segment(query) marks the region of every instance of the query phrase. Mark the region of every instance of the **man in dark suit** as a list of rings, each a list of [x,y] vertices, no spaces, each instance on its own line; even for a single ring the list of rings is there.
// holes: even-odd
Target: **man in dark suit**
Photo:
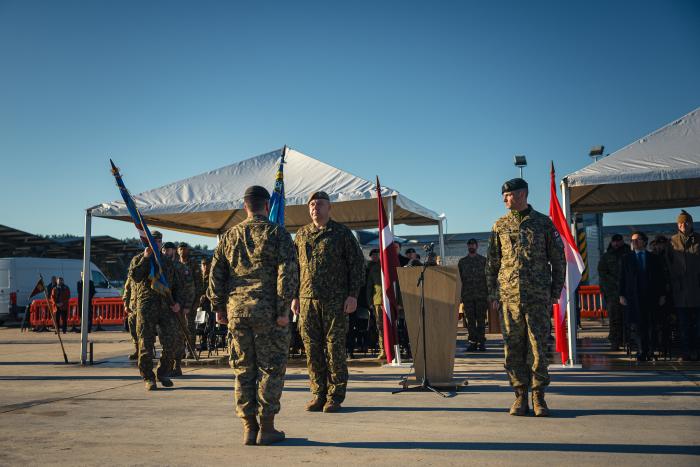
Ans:
[[[625,307],[625,320],[637,347],[637,361],[647,361],[650,356],[649,352],[650,334],[653,328],[653,319],[659,306],[663,306],[666,299],[665,277],[662,260],[658,256],[647,252],[646,248],[648,239],[645,233],[637,231],[631,235],[632,251],[622,259],[620,282],[620,304]]]

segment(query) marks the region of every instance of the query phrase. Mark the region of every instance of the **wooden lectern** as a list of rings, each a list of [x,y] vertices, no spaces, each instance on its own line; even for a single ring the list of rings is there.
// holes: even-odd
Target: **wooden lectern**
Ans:
[[[427,377],[431,385],[437,387],[453,387],[457,384],[453,379],[459,303],[459,275],[457,267],[447,266],[434,266],[426,268],[424,278],[426,350],[427,368]],[[425,363],[423,357],[423,337],[420,333],[421,317],[420,299],[421,291],[417,284],[422,267],[397,268],[406,321],[414,364],[416,383],[421,385],[424,372]]]

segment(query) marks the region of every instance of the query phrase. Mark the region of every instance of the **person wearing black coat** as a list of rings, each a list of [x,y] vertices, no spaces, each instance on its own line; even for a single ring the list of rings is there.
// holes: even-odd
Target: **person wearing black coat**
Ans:
[[[666,298],[666,279],[663,262],[657,255],[652,254],[646,250],[647,242],[647,236],[642,232],[634,232],[631,237],[632,243],[632,252],[622,259],[620,282],[620,302],[625,308],[625,320],[637,347],[637,361],[646,361],[649,357],[649,345],[653,328],[653,318],[657,313],[659,307],[664,305]]]

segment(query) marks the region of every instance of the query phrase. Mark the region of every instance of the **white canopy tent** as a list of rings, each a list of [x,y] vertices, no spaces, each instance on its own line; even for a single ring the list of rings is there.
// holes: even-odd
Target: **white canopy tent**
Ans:
[[[243,206],[244,191],[249,185],[273,186],[283,150],[277,150],[132,196],[148,226],[216,237],[246,218]],[[319,190],[327,191],[332,203],[331,217],[353,229],[376,227],[378,223],[376,184],[329,165],[292,149],[287,149],[284,168],[285,186],[285,225],[291,233],[311,221],[306,202],[312,193]],[[382,195],[392,231],[395,224],[418,225],[437,225],[440,239],[440,253],[444,258],[443,217],[387,187],[382,187]],[[86,211],[84,264],[90,257],[91,216],[132,222],[123,200],[93,206]],[[87,328],[83,324],[82,363],[87,359]]]
[[[561,182],[562,203],[565,216],[570,221],[575,238],[576,233],[573,213],[596,213],[659,209],[700,205],[700,107],[688,114],[598,161],[563,178]],[[569,297],[568,324],[570,365],[574,366],[576,355],[576,320],[571,319],[571,304],[575,302],[574,290],[567,284]]]

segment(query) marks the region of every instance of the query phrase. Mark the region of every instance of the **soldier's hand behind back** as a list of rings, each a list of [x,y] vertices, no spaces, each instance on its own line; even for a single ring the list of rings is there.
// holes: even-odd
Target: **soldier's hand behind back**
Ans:
[[[292,311],[295,315],[299,315],[300,311],[300,303],[298,298],[294,298],[292,301],[291,305],[291,309]]]
[[[355,312],[357,307],[357,299],[354,297],[350,296],[345,300],[344,307],[344,312],[347,314],[351,314]]]
[[[283,315],[285,316],[281,316],[277,317],[276,321],[278,326],[283,327],[284,327],[288,326],[289,322],[289,318],[288,315]]]

